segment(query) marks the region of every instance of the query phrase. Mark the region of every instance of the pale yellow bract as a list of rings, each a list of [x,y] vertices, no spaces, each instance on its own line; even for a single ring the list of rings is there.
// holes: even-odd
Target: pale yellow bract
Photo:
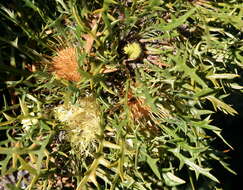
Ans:
[[[97,141],[97,137],[100,133],[100,123],[99,110],[94,98],[90,97],[87,97],[80,99],[74,104],[69,103],[66,105],[61,105],[57,106],[54,110],[55,117],[61,122],[65,125],[66,133],[66,139],[70,142],[72,147],[74,151],[78,153],[82,156],[87,156],[90,152],[96,148]]]

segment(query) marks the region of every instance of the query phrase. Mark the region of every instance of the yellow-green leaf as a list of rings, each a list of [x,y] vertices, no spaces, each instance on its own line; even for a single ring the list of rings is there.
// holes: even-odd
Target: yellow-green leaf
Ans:
[[[217,109],[218,109],[230,114],[231,115],[239,114],[237,112],[237,111],[227,104],[223,102],[217,98],[213,96],[207,96],[206,99],[208,99],[213,105],[215,110],[217,111]]]
[[[186,183],[184,180],[176,176],[172,173],[170,172],[165,172],[167,173],[163,173],[162,175],[165,181],[165,184],[169,186],[175,186],[180,185]]]
[[[207,76],[208,79],[233,79],[237,77],[239,77],[239,75],[235,74],[223,73],[225,74],[215,74]]]

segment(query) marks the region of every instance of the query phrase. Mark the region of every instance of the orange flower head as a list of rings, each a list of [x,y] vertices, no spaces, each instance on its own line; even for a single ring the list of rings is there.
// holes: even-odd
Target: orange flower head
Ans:
[[[77,59],[77,54],[75,48],[71,47],[68,47],[64,49],[58,51],[56,56],[52,59],[51,63],[51,67],[52,71],[53,72],[60,78],[76,82],[80,80],[81,79],[80,74],[78,71],[79,67]]]

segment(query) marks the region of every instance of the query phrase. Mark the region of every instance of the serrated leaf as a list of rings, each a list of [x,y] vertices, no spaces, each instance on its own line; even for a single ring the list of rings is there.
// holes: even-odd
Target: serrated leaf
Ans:
[[[198,154],[202,152],[203,152],[208,149],[208,147],[204,147],[200,146],[202,147],[197,147],[189,146],[188,143],[180,142],[182,143],[178,143],[184,151],[185,150],[186,150],[193,154]]]
[[[17,20],[16,19],[16,17],[14,11],[12,11],[9,9],[1,5],[0,9],[1,8],[4,12],[5,10],[5,14],[6,12],[7,14],[12,20],[13,21]],[[15,23],[16,23],[16,22],[15,21]]]
[[[215,113],[213,112],[215,111],[207,110],[193,109],[192,108],[191,113],[196,116],[207,115]]]
[[[233,174],[236,175],[238,174],[230,168],[229,167],[227,163],[221,160],[222,158],[219,157],[212,153],[210,155],[214,160],[218,160],[221,165],[227,170]]]
[[[107,87],[107,85],[102,81],[100,81],[100,85],[104,88],[103,89],[111,94],[116,95],[115,92],[112,91],[111,88]]]
[[[180,165],[181,163],[185,164],[184,163],[190,167],[195,173],[197,178],[198,178],[199,174],[201,174],[205,176],[218,183],[219,183],[219,182],[216,177],[215,177],[208,171],[212,170],[208,168],[203,168],[194,163],[192,160],[184,156],[180,153],[178,148],[173,149],[169,150],[180,160]]]
[[[173,69],[180,71],[180,72],[184,72],[184,75],[189,76],[190,79],[194,82],[194,81],[201,85],[204,88],[208,88],[206,83],[196,74],[197,69],[195,68],[191,68],[188,66],[187,66],[186,62],[187,58],[187,54],[185,52],[183,57],[182,58],[180,53],[178,53],[177,56],[171,56],[171,58],[176,64],[175,68]]]
[[[159,162],[159,158],[155,159],[151,158],[148,154],[144,153],[142,154],[145,154],[147,159],[146,160],[146,161],[155,175],[160,179],[161,179],[161,176],[156,163],[157,163],[158,160]]]
[[[177,148],[169,149],[169,151],[173,153],[179,160],[180,162],[179,169],[182,169],[183,165],[184,167],[185,161],[184,157],[181,153],[180,155],[180,150],[177,146]]]
[[[48,157],[49,154],[47,150],[46,151],[46,147],[48,143],[51,136],[51,133],[50,136],[49,134],[43,142],[42,140],[41,147],[37,153],[38,157],[36,164],[36,168],[39,169],[36,171],[40,172],[41,167],[43,166],[42,162],[44,158],[44,157]]]
[[[234,148],[222,137],[221,132],[222,131],[213,131],[223,142],[233,150]]]
[[[41,120],[39,121],[40,123],[41,128],[47,130],[51,130],[51,128],[43,121]]]
[[[187,13],[180,17],[176,19],[173,19],[170,23],[161,25],[160,26],[159,28],[164,31],[168,31],[173,29],[181,25],[195,12],[196,8],[192,8],[194,9],[189,10]]]
[[[192,121],[190,122],[193,126],[198,127],[204,128],[209,130],[216,131],[221,131],[221,129],[215,126],[209,124],[210,120],[209,122],[209,117],[207,117],[207,118],[201,121]]]
[[[222,166],[231,173],[235,175],[237,175],[237,173],[227,166],[230,165],[225,162],[221,161],[219,161]]]
[[[196,89],[196,93],[194,95],[195,97],[200,98],[204,97],[205,96],[211,95],[217,92],[217,89],[216,89],[207,88],[202,90],[200,89]]]
[[[211,174],[210,173],[209,171],[212,169],[206,168],[202,168],[193,162],[189,159],[185,157],[184,156],[185,160],[185,164],[189,166],[195,171],[197,177],[198,179],[199,174],[201,174],[205,176],[218,183],[219,183],[218,179]]]
[[[9,163],[12,158],[12,154],[7,154],[5,158],[4,159],[0,161],[1,169],[0,171],[2,176],[6,174],[9,167]]]
[[[21,168],[22,170],[26,170],[32,174],[35,175],[39,174],[38,173],[38,171],[27,163],[25,161],[22,157],[18,155],[18,160],[19,160],[21,164]]]
[[[212,103],[215,110],[217,111],[217,109],[224,111],[227,113],[231,114],[229,115],[233,115],[238,114],[238,112],[230,106],[223,102],[217,98],[213,96],[207,96],[206,99],[207,99]]]
[[[170,172],[165,172],[167,173],[163,173],[162,175],[165,181],[165,184],[169,186],[175,186],[180,185],[185,183],[187,182],[182,179],[176,176],[172,173]]]

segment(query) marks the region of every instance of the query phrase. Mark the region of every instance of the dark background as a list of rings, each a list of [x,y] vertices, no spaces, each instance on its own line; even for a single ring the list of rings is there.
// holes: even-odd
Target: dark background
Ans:
[[[238,115],[234,116],[226,115],[223,113],[218,112],[213,118],[214,120],[213,124],[221,128],[222,130],[222,135],[227,142],[235,149],[230,151],[226,154],[230,157],[226,162],[230,164],[230,168],[234,170],[238,175],[234,175],[227,171],[222,167],[216,167],[215,171],[217,176],[221,182],[224,190],[228,190],[241,189],[243,180],[243,150],[242,152],[243,145],[243,141],[242,139],[243,135],[242,131],[243,123],[243,98],[242,94],[238,93],[233,93],[230,97],[226,99],[226,103],[231,104],[233,108],[234,108],[238,111]],[[224,149],[223,148],[227,149],[223,143],[219,143],[215,146],[220,150]],[[220,141],[219,139],[216,141]]]

